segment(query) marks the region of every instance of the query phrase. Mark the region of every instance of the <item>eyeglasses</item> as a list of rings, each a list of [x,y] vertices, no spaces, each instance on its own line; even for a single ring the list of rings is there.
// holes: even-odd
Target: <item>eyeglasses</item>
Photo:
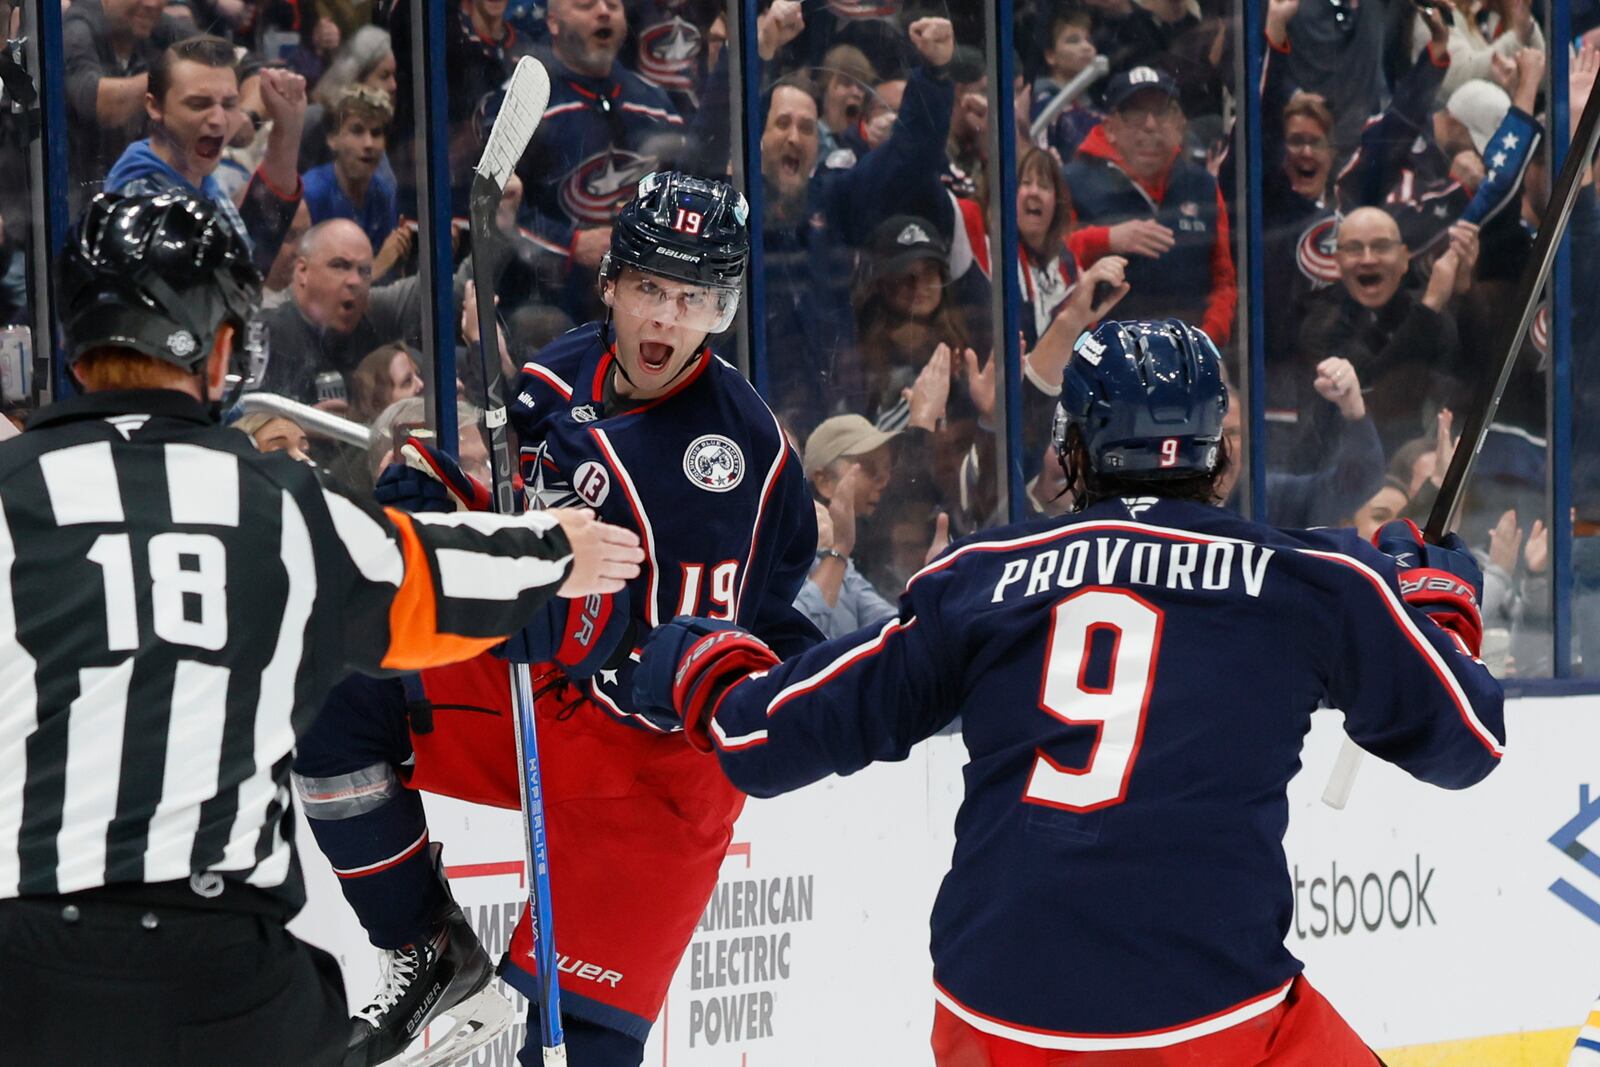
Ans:
[[[1316,151],[1325,149],[1329,147],[1329,140],[1324,137],[1314,137],[1302,135],[1291,135],[1285,139],[1286,147],[1291,151]]]
[[[634,317],[676,322],[689,329],[711,333],[721,332],[731,323],[738,306],[738,290],[703,286],[667,287],[648,277],[631,276],[620,279],[615,288],[614,306],[616,310]]]
[[[1387,256],[1402,247],[1402,242],[1394,239],[1383,238],[1365,242],[1352,240],[1339,242],[1336,246],[1336,254],[1353,258],[1360,257],[1369,252],[1376,256]]]

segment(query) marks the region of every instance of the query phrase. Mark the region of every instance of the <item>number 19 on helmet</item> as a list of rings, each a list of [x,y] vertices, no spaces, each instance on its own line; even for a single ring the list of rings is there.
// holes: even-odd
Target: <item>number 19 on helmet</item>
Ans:
[[[653,172],[640,180],[634,199],[624,206],[613,226],[610,249],[601,265],[601,280],[616,283],[610,302],[615,311],[640,317],[667,319],[706,333],[726,331],[737,313],[744,269],[749,256],[748,207],[744,197],[725,183],[675,172]]]

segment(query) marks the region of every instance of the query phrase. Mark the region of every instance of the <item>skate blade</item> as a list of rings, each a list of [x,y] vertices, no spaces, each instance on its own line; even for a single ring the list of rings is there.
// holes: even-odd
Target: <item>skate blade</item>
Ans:
[[[430,1033],[444,1035],[424,1046],[416,1042],[403,1054],[391,1061],[397,1067],[441,1067],[458,1062],[492,1040],[509,1027],[514,1019],[514,1010],[510,1002],[492,988],[487,988],[442,1012],[429,1025]]]

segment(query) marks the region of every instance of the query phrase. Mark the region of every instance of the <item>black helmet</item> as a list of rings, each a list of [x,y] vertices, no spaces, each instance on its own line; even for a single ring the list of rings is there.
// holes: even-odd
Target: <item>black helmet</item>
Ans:
[[[164,192],[156,195],[124,196],[101,193],[92,200],[68,241],[60,262],[61,315],[69,364],[97,346],[128,348],[175,365],[191,373],[201,373],[222,325],[235,326],[234,372],[243,379],[260,370],[265,332],[255,320],[261,279],[246,242],[214,204],[205,198],[181,192]],[[247,355],[254,365],[240,367],[236,362]]]
[[[604,278],[614,278],[624,265],[691,284],[737,290],[749,255],[748,206],[744,197],[725,183],[676,172],[653,172],[640,179],[634,199],[624,205],[613,226],[610,250],[601,271]]]

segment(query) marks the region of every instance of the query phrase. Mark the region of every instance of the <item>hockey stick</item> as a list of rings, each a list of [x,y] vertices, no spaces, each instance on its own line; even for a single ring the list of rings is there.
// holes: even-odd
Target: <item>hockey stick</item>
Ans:
[[[1029,141],[1037,139],[1063,110],[1086,92],[1089,87],[1109,72],[1111,62],[1103,55],[1096,55],[1090,66],[1081,71],[1056,94],[1031,124],[1029,130]]]
[[[480,337],[478,347],[485,394],[485,420],[490,438],[490,463],[495,511],[506,515],[514,511],[511,457],[508,439],[504,373],[501,366],[495,305],[495,279],[507,245],[496,224],[501,195],[547,108],[551,88],[548,73],[537,60],[524,56],[516,66],[473,179],[470,200],[474,286]],[[549,1067],[567,1064],[560,1010],[558,962],[554,944],[549,864],[532,689],[528,664],[512,663],[510,673],[529,880],[529,913],[537,971],[543,1062]]]
[[[1600,145],[1600,91],[1588,98],[1519,282],[1518,299],[1519,315],[1502,339],[1502,356],[1496,377],[1483,383],[1461,434],[1423,532],[1427,541],[1436,543],[1448,531],[1455,520],[1471,472],[1538,309],[1539,297],[1545,287],[1580,188],[1580,178]],[[1340,810],[1347,802],[1362,759],[1362,750],[1347,737],[1322,796],[1323,803]]]

